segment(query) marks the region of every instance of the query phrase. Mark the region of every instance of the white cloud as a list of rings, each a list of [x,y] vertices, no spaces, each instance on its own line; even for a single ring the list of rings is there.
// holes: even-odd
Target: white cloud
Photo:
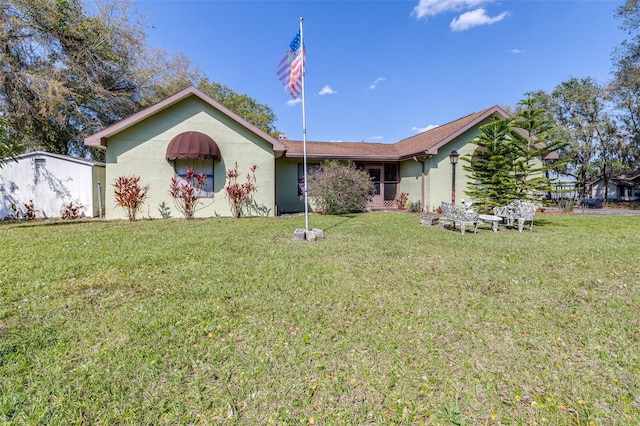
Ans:
[[[374,90],[377,86],[380,83],[386,81],[386,78],[382,77],[379,77],[375,79],[373,83],[369,86],[369,90]]]
[[[336,94],[337,92],[337,90],[330,89],[332,88],[326,84],[319,92],[318,94],[322,96],[323,95],[329,95]]]
[[[489,25],[500,21],[510,14],[505,12],[493,17],[489,16],[483,6],[494,2],[494,0],[419,0],[419,3],[414,8],[411,15],[419,19],[451,12],[462,13],[451,21],[450,25],[451,31],[463,31],[481,25]]]
[[[415,126],[411,129],[417,133],[422,133],[435,128],[440,126],[431,124],[424,127],[415,127]]]
[[[456,18],[454,18],[450,24],[451,31],[463,31],[481,25],[489,25],[500,21],[510,14],[508,12],[504,12],[494,17],[487,16],[485,8],[480,8],[469,12],[465,12]]]
[[[511,49],[510,52],[514,54],[518,54],[526,52],[524,50],[516,49]]]
[[[287,105],[290,106],[294,106],[302,102],[301,98],[295,98],[297,99],[292,99],[287,101]]]
[[[368,138],[368,139],[373,140],[383,140],[384,138],[384,136],[378,135],[377,136],[373,136]]]
[[[415,6],[411,14],[414,15],[419,19],[430,16],[435,16],[446,12],[468,10],[490,2],[493,0],[420,0],[417,6]]]

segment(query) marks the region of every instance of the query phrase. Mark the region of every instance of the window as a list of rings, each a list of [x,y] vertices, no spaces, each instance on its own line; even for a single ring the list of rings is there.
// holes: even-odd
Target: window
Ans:
[[[207,178],[206,182],[201,192],[201,197],[206,198],[212,198],[214,195],[214,191],[213,159],[204,160],[206,159],[176,159],[174,162],[174,171],[183,181],[186,179],[187,171],[187,167],[195,169],[195,174],[203,173]]]
[[[299,162],[298,167],[298,196],[304,195],[304,164]],[[309,178],[313,177],[314,173],[322,170],[321,164],[307,164],[307,170]]]

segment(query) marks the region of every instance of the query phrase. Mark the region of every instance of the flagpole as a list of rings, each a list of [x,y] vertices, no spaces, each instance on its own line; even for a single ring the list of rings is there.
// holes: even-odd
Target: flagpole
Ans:
[[[302,69],[301,82],[302,110],[303,144],[303,162],[304,184],[304,194],[305,216],[305,239],[309,232],[309,222],[308,203],[307,160],[306,131],[306,121],[305,98],[305,87],[306,61],[305,48],[303,34],[303,18],[300,16],[300,47],[302,50]]]

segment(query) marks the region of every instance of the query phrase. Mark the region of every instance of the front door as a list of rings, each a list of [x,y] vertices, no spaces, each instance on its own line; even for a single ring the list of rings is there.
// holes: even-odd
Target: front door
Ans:
[[[373,197],[369,205],[372,206],[384,206],[384,195],[382,182],[383,170],[383,165],[378,165],[376,166],[367,166],[366,168],[373,183],[375,188],[375,192]]]

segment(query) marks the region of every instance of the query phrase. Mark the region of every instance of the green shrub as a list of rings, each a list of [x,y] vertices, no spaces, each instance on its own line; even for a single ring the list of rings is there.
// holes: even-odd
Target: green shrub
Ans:
[[[420,201],[411,201],[413,202],[409,202],[408,210],[411,212],[420,212],[421,210],[421,205]]]
[[[324,163],[320,169],[314,172],[310,178],[309,195],[314,198],[319,212],[334,215],[361,212],[366,209],[367,204],[375,193],[375,189],[368,172],[357,168],[355,164],[351,162],[346,164],[333,160]]]

